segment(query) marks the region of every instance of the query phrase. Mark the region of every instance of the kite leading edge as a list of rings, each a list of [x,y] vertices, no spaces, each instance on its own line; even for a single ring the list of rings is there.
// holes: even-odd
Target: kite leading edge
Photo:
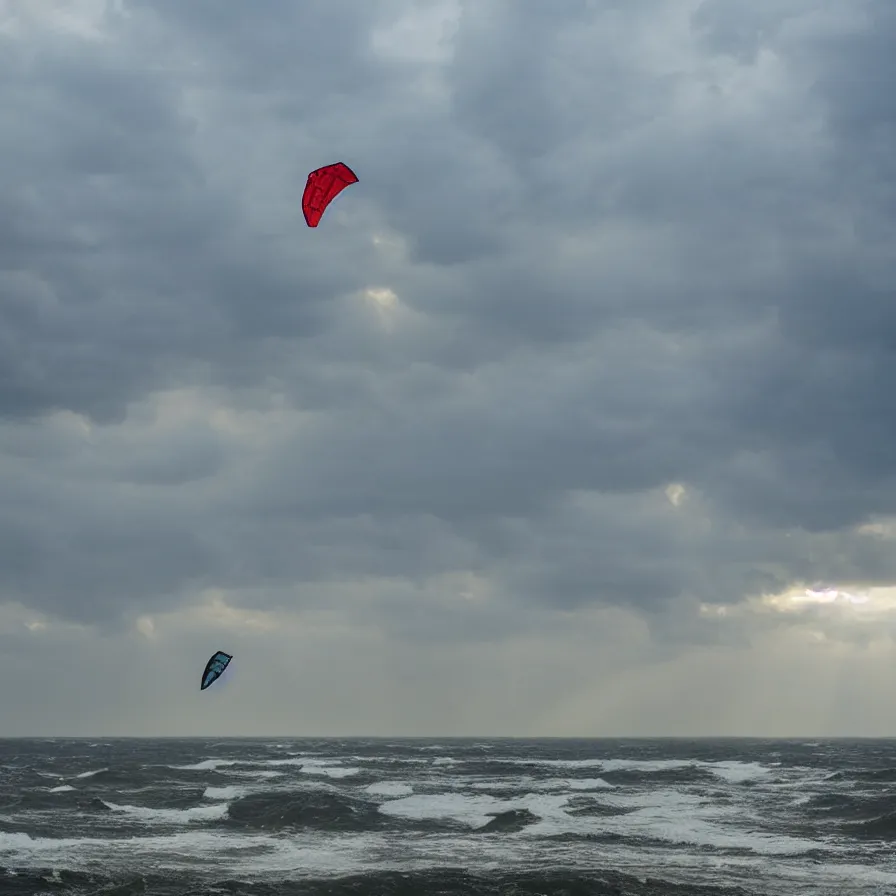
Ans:
[[[352,170],[342,162],[324,166],[311,172],[308,177],[302,200],[302,207],[305,220],[309,227],[317,227],[326,209],[336,196],[349,186],[358,182],[358,178]]]
[[[233,656],[221,651],[217,651],[209,660],[202,675],[201,690],[204,690],[217,680],[227,667]]]

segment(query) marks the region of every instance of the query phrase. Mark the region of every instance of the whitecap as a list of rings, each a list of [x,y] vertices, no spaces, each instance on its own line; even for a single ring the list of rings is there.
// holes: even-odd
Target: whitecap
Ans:
[[[412,795],[414,791],[412,786],[406,783],[390,781],[383,781],[371,784],[365,788],[365,792],[375,795],[394,797],[402,797]]]
[[[228,805],[201,806],[184,809],[171,809],[143,807],[117,804],[104,801],[104,805],[116,812],[148,824],[184,824],[199,822],[219,820],[227,817],[228,811]]]

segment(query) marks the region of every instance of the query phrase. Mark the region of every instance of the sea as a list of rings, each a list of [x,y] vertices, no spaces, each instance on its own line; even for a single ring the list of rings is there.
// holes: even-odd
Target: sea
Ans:
[[[750,894],[758,896],[896,894],[896,740],[538,740],[302,739],[0,739],[0,895],[5,896],[99,896],[317,896],[409,896],[479,894],[503,896],[631,896]]]

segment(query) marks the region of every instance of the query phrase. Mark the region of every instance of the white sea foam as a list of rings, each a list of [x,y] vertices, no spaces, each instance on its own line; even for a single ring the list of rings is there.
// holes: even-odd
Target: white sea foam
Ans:
[[[543,817],[556,815],[568,801],[568,797],[539,794],[529,794],[510,800],[502,800],[487,796],[472,796],[454,792],[437,794],[417,794],[388,802],[378,808],[382,814],[416,820],[439,819],[450,819],[473,828],[479,828],[488,824],[496,814],[515,809],[528,809],[534,814]]]
[[[229,800],[236,799],[242,796],[247,792],[245,788],[233,785],[218,787],[210,786],[205,789],[203,797],[207,799],[224,800]]]
[[[606,817],[570,815],[567,811],[569,796],[531,793],[514,799],[502,800],[489,796],[458,793],[418,794],[388,802],[378,807],[381,813],[415,820],[450,819],[476,829],[486,825],[494,814],[514,809],[527,809],[540,819],[522,830],[520,836],[530,838],[568,834],[616,833],[679,844],[699,846],[747,848],[764,855],[789,855],[807,852],[818,847],[818,843],[808,839],[750,832],[723,824],[735,820],[742,811],[736,807],[707,805],[702,797],[670,789],[646,792],[619,795],[608,791],[602,798],[605,803],[632,810],[623,815]]]
[[[581,769],[596,768],[606,773],[622,771],[653,773],[691,768],[700,768],[705,769],[732,783],[737,783],[758,778],[768,774],[771,770],[767,766],[757,762],[726,761],[680,760],[676,759],[654,760],[602,759],[596,758],[573,760],[525,759],[498,759],[493,761],[514,765],[539,766],[547,768],[570,769]]]
[[[758,762],[722,761],[704,764],[713,774],[731,783],[736,784],[760,779],[768,775],[772,770]]]
[[[154,808],[115,804],[104,800],[105,805],[112,810],[133,819],[149,824],[169,824],[178,825],[219,820],[227,817],[228,811],[228,805],[220,805],[193,807],[186,809],[176,809]]]
[[[819,842],[808,839],[746,830],[741,826],[732,826],[742,814],[740,807],[707,805],[699,798],[670,790],[661,790],[642,797],[643,807],[624,815],[597,819],[588,819],[588,825],[604,831],[646,837],[673,844],[722,848],[750,849],[758,855],[792,855],[808,852],[819,847]]]
[[[371,784],[365,788],[365,792],[375,795],[379,795],[393,797],[401,797],[411,795],[414,791],[412,786],[406,783],[396,782],[384,781]]]
[[[562,789],[562,783],[560,779],[550,779],[546,781],[537,781],[530,775],[514,777],[504,777],[494,778],[482,781],[469,777],[453,777],[450,783],[460,789],[467,789],[485,791],[506,791],[511,790],[516,791],[532,789]]]
[[[589,790],[616,789],[616,786],[607,782],[601,778],[595,778],[591,779],[573,779],[562,782],[562,784],[572,790]]]
[[[601,790],[605,789],[609,790],[616,789],[616,785],[610,783],[601,778],[590,778],[574,779],[557,777],[539,781],[534,779],[530,776],[524,776],[517,778],[501,778],[486,782],[470,782],[466,785],[468,789],[491,791],[522,790],[553,791],[573,790],[578,791]]]
[[[61,785],[48,790],[49,793],[60,793],[74,791],[75,787],[68,785]]]
[[[169,766],[167,767],[178,770],[194,770],[198,771],[209,770],[214,770],[221,767],[229,767],[237,764],[236,760],[212,759],[206,759],[193,764]]]
[[[751,881],[764,892],[789,896],[795,892],[844,896],[855,893],[879,894],[896,887],[896,864],[888,862],[874,866],[815,863],[810,867],[780,854],[761,857],[725,856],[714,860],[704,855],[658,849],[649,845],[603,847],[599,856],[574,844],[546,844],[530,838],[514,836],[477,839],[476,849],[471,851],[469,835],[430,835],[414,838],[393,834],[335,835],[331,832],[305,832],[283,839],[259,835],[224,834],[189,829],[168,835],[108,840],[96,838],[32,838],[25,834],[0,834],[0,858],[8,864],[34,868],[52,866],[84,869],[98,864],[135,871],[205,867],[212,861],[217,875],[250,875],[259,880],[289,875],[293,877],[359,873],[390,869],[407,871],[461,864],[473,871],[499,867],[536,868],[558,863],[579,868],[614,866],[642,877],[647,874],[685,882],[714,877],[719,884]]]
[[[245,864],[245,858],[238,853],[257,853],[264,848],[276,848],[276,840],[267,836],[223,835],[215,832],[195,831],[184,831],[164,836],[150,836],[134,838],[56,838],[32,837],[24,833],[0,833],[0,856],[15,863],[33,867],[51,864],[74,868],[100,863],[110,865],[116,860],[130,870],[142,864],[159,867],[190,867],[196,859],[221,858],[224,849],[233,855],[234,864]]]
[[[353,776],[359,774],[361,769],[357,767],[343,767],[341,760],[325,759],[294,758],[274,759],[264,760],[258,763],[265,766],[278,767],[296,767],[301,774],[339,779]]]
[[[95,770],[87,771],[81,773],[74,776],[75,779],[86,779],[94,776],[103,772],[106,772],[110,769],[106,768],[103,768]]]

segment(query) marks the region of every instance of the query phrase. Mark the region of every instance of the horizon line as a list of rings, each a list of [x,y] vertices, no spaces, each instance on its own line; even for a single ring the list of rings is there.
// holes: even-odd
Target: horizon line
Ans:
[[[353,734],[349,735],[270,734],[235,735],[195,734],[114,734],[73,735],[61,734],[30,734],[0,735],[0,742],[11,740],[232,740],[248,741],[269,740],[306,740],[329,741],[363,740],[372,741],[396,740],[417,741],[603,741],[701,741],[705,740],[724,741],[743,741],[750,740],[773,741],[789,741],[806,740],[825,741],[896,740],[896,734],[864,735],[857,734],[725,735],[717,734],[669,735],[494,735],[413,735],[404,734],[384,735]]]

